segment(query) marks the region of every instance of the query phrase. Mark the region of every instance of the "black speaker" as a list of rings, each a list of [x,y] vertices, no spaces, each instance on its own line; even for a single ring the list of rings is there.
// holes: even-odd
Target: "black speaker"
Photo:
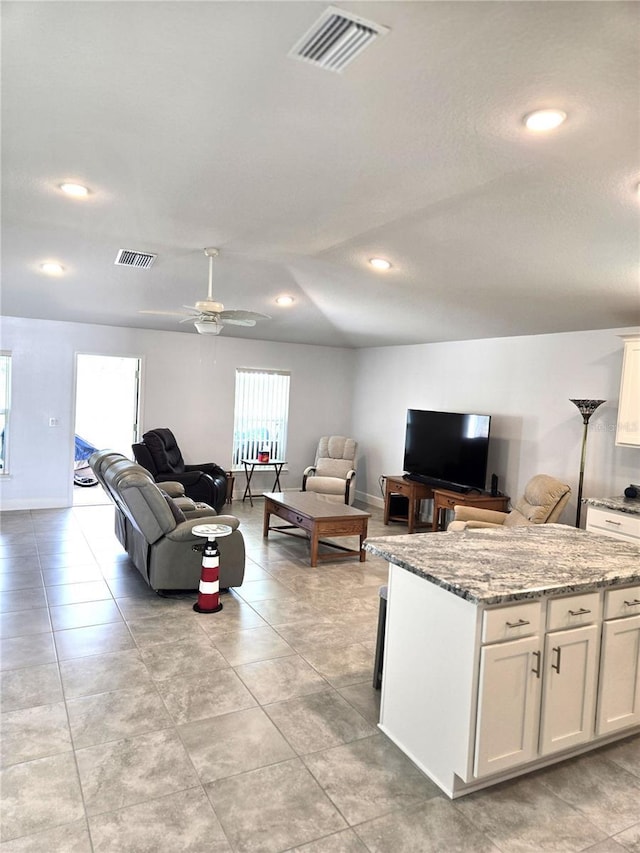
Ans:
[[[638,489],[633,483],[627,487],[624,491],[625,496],[632,499],[638,497]]]
[[[491,496],[496,497],[499,495],[498,488],[498,476],[494,473],[491,477]]]

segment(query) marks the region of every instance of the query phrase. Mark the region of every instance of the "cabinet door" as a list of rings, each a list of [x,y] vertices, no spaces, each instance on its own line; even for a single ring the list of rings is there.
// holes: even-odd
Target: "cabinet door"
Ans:
[[[533,759],[536,755],[540,696],[540,640],[537,636],[513,641],[485,646],[481,650],[474,772],[477,777],[495,773]]]
[[[599,625],[589,625],[583,627],[553,632],[546,635],[545,646],[542,709],[541,714],[540,755],[547,755],[585,742],[593,738],[597,674]]]
[[[628,727],[640,724],[640,615],[631,617],[605,621],[603,625],[600,684],[598,702],[598,711],[597,734],[602,735]]]
[[[625,341],[619,402],[616,439],[616,444],[626,446],[640,446],[640,396],[637,391],[640,386],[640,338],[632,338]]]

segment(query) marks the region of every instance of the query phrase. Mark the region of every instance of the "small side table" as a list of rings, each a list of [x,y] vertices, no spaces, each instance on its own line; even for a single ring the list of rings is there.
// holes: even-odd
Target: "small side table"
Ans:
[[[452,510],[456,505],[481,508],[489,510],[507,511],[509,500],[509,496],[495,496],[474,492],[462,493],[441,489],[433,489],[434,502],[432,526],[432,531],[445,530],[444,521],[446,510]]]
[[[430,522],[419,522],[420,501],[433,498],[432,486],[412,480],[408,480],[401,476],[387,476],[385,483],[384,523],[386,526],[390,521],[402,521],[407,523],[409,535],[417,529],[430,527]],[[408,513],[407,517],[391,515],[390,508],[392,494],[399,494],[408,498]]]
[[[281,492],[280,478],[280,474],[284,465],[286,464],[286,460],[271,459],[267,462],[262,462],[257,459],[242,459],[241,461],[244,466],[246,478],[246,485],[242,500],[244,501],[248,496],[251,506],[253,506],[253,497],[250,486],[253,473],[256,468],[266,468],[273,467],[275,474],[274,484],[270,492]]]

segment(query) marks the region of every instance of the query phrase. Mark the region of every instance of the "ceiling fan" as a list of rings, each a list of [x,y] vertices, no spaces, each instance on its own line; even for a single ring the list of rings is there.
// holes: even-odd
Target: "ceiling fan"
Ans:
[[[209,259],[209,269],[208,292],[206,299],[198,301],[192,306],[182,306],[191,313],[185,315],[186,312],[142,311],[138,313],[161,315],[184,316],[180,323],[192,322],[198,333],[219,335],[225,325],[233,325],[251,327],[255,325],[257,320],[272,319],[269,315],[250,311],[229,309],[225,311],[223,303],[213,300],[213,259],[219,255],[219,250],[215,248],[205,248],[204,253]]]

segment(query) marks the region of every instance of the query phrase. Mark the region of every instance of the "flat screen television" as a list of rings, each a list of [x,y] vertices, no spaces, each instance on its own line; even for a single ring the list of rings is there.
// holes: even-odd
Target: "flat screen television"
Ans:
[[[491,419],[490,415],[457,413],[408,409],[407,414],[406,435],[404,455],[404,469],[408,477],[429,484],[458,491],[484,490],[486,483],[490,425]]]

